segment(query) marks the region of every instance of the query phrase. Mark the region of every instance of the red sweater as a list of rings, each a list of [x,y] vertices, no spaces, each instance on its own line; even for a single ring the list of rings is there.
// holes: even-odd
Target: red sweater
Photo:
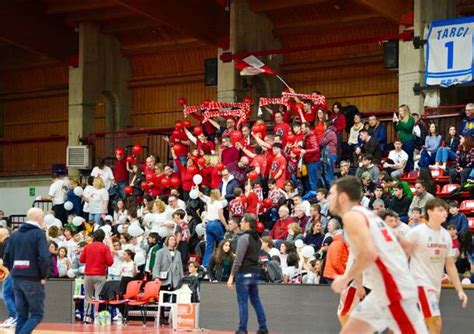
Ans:
[[[304,163],[320,162],[321,158],[320,157],[320,149],[318,141],[316,135],[313,131],[310,131],[305,135],[304,140],[304,145],[305,153],[303,157]]]
[[[187,168],[182,165],[179,159],[175,159],[175,162],[180,172],[181,179],[181,183],[183,191],[187,192],[191,191],[192,188],[194,184],[193,179],[193,178],[196,173],[190,173]]]
[[[114,261],[108,246],[101,242],[93,242],[93,243],[86,245],[83,250],[80,257],[80,262],[85,264],[85,276],[106,276],[107,268],[112,265]]]
[[[333,113],[331,116],[331,121],[333,122],[334,126],[336,129],[336,133],[341,133],[345,131],[346,127],[346,120],[345,115],[340,112],[338,113]]]
[[[288,236],[288,226],[295,221],[290,217],[287,218],[287,219],[281,220],[283,219],[278,219],[269,234],[272,239],[281,240],[285,240]]]

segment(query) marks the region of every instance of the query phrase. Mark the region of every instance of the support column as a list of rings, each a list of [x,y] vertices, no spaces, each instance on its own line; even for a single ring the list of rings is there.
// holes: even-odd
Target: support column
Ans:
[[[413,87],[415,83],[419,83],[423,85],[425,69],[424,54],[425,48],[415,49],[411,41],[407,42],[400,41],[399,46],[399,104],[408,104],[412,112],[422,115],[423,111],[423,96],[415,96],[413,92]],[[456,1],[446,0],[414,0],[414,32],[415,36],[420,36],[426,38],[428,26],[433,20],[438,20],[456,17]]]
[[[250,10],[247,0],[234,0],[231,2],[230,25],[230,47],[228,51],[234,53],[248,52],[281,47],[280,42],[274,38],[272,33],[273,27],[271,21],[264,15],[260,15],[255,13]],[[218,60],[218,88],[217,97],[219,101],[226,101],[231,102],[241,100],[247,91],[244,87],[244,79],[240,77],[232,62],[224,63]],[[281,92],[281,86],[276,78],[264,76],[259,76],[258,78],[250,77],[246,80],[255,90],[256,99],[260,95],[264,95],[268,96],[277,95]],[[277,71],[282,58],[279,56],[262,58],[262,61],[272,68]],[[223,50],[219,48],[218,57],[220,56]]]

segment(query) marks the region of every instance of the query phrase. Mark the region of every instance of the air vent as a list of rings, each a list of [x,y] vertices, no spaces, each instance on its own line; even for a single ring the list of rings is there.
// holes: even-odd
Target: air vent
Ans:
[[[71,167],[75,168],[86,169],[90,168],[90,151],[88,146],[67,146],[67,167]]]

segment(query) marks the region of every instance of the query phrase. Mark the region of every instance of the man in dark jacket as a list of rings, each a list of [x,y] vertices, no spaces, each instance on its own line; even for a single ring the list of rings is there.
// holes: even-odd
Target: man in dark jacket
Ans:
[[[318,141],[315,132],[310,129],[310,123],[306,122],[302,124],[302,129],[304,136],[304,149],[300,150],[303,157],[303,160],[307,167],[308,179],[310,190],[315,191],[320,187],[320,172],[321,166],[320,149]]]
[[[235,333],[240,334],[247,333],[248,315],[248,299],[250,298],[252,304],[255,310],[257,316],[259,327],[257,334],[268,334],[268,330],[266,324],[266,318],[264,310],[258,294],[258,282],[260,278],[261,267],[259,263],[259,254],[261,247],[260,237],[256,230],[257,221],[255,215],[251,214],[244,214],[241,223],[241,229],[245,232],[239,239],[237,247],[237,251],[230,276],[227,282],[227,287],[232,288],[234,277],[236,277],[236,288],[240,319],[238,331]]]
[[[382,152],[378,142],[375,138],[369,135],[368,130],[363,129],[359,132],[359,136],[362,142],[361,146],[357,148],[354,153],[354,162],[357,164],[360,158],[363,154],[371,154],[374,159],[374,164],[378,164],[382,156]]]
[[[377,141],[383,153],[386,149],[387,143],[387,130],[384,124],[377,120],[376,115],[372,115],[368,117],[368,121],[365,125],[365,129],[367,129],[370,136],[375,138]]]
[[[408,213],[411,202],[411,199],[404,194],[404,190],[402,184],[397,184],[393,189],[394,194],[388,206],[390,209],[398,214],[401,221],[408,224]]]
[[[221,193],[222,196],[229,202],[233,199],[235,198],[234,193],[234,189],[239,186],[239,182],[231,175],[228,169],[224,168],[221,173],[222,178],[222,182],[219,185],[219,189]]]
[[[44,212],[38,208],[30,208],[27,213],[27,219],[21,226],[18,231],[12,234],[4,254],[4,264],[10,269],[13,280],[13,286],[15,297],[17,316],[16,333],[31,333],[43,318],[44,312],[44,296],[45,298],[44,286],[49,269],[50,263],[50,256],[46,236],[42,229],[44,222]]]

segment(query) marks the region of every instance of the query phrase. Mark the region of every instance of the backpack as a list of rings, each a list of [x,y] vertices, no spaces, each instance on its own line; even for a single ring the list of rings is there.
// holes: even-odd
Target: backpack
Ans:
[[[280,266],[278,262],[276,261],[268,261],[266,264],[266,269],[267,267],[266,274],[266,278],[268,282],[273,283],[281,283],[283,280],[283,274]]]

